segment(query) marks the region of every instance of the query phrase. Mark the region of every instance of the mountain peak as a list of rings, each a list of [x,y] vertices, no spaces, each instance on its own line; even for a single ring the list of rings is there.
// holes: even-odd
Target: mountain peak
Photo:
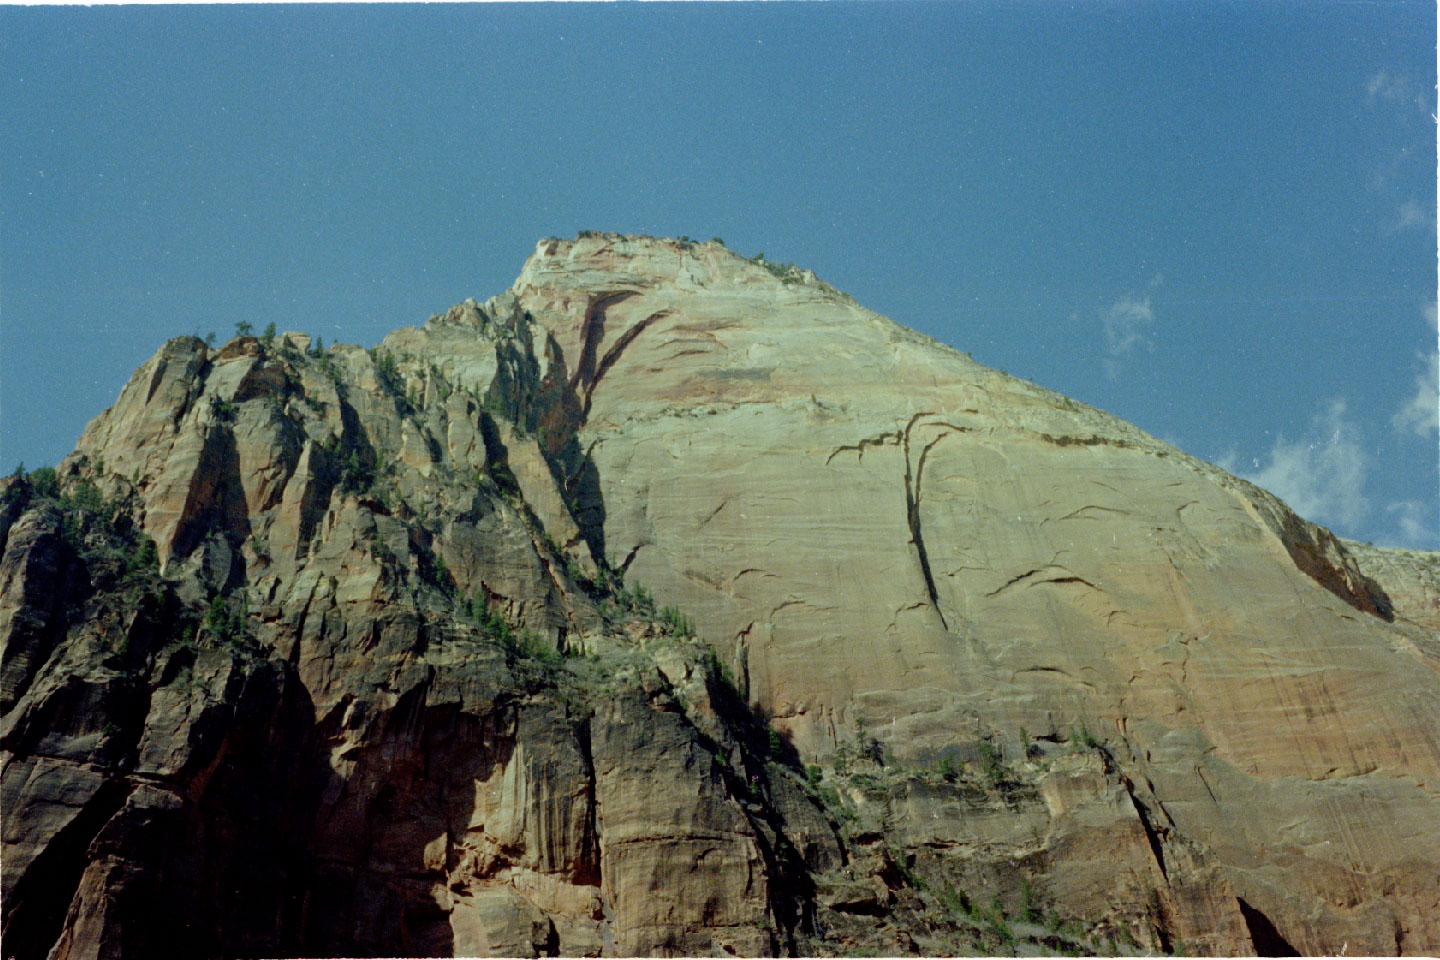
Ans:
[[[818,279],[812,271],[788,263],[767,259],[762,254],[748,258],[729,249],[719,238],[701,242],[688,237],[668,238],[581,230],[575,239],[542,238],[511,290],[518,292],[527,289],[575,290],[622,289],[668,283],[690,291],[724,284],[739,287],[757,286],[769,294],[775,285],[797,287],[796,294],[804,291],[847,300],[851,299]]]
[[[590,233],[541,241],[507,294],[464,302],[367,350],[287,334],[207,344],[177,337],[140,368],[59,468],[0,482],[0,731],[6,762],[5,939],[21,955],[578,955],[847,953],[1139,952],[1387,954],[1440,949],[1433,899],[1440,803],[1440,556],[1360,547],[1297,517],[1278,499],[1103,412],[993,370],[863,308],[807,271],[691,240]]]

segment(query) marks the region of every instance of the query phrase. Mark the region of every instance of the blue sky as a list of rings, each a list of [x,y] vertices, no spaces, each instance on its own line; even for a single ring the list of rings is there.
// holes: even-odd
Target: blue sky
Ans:
[[[734,250],[801,263],[872,308],[1003,369],[1118,414],[1173,444],[1267,484],[1303,514],[1348,536],[1396,545],[1439,547],[1436,408],[1435,6],[1432,2],[970,2],[0,8],[0,465],[55,463],[165,337],[269,323],[368,345],[461,299],[501,293],[540,237],[593,229],[725,239]]]

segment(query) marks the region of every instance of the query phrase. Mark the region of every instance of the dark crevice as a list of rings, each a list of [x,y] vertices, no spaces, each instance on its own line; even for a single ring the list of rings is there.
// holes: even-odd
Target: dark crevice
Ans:
[[[1248,904],[1243,898],[1237,898],[1237,903],[1245,922],[1257,955],[1263,957],[1296,957],[1302,955],[1279,932],[1271,921],[1264,913]]]
[[[249,510],[245,497],[239,462],[239,455],[233,432],[228,425],[221,425],[205,435],[195,474],[182,507],[181,518],[172,537],[171,556],[185,557],[216,530],[234,532],[241,540],[251,534]]]
[[[570,388],[576,392],[587,392],[592,383],[597,379],[597,353],[604,336],[605,324],[605,311],[610,307],[636,295],[636,291],[622,291],[601,296],[590,304],[581,327],[581,352],[577,362],[576,370],[570,381]]]
[[[1081,577],[1072,575],[1070,576],[1062,577],[1041,581],[1047,583],[1078,583],[1099,590],[1095,585]]]
[[[604,340],[608,308],[638,295],[638,291],[619,291],[600,296],[590,304],[582,324],[580,354],[564,395],[558,402],[563,414],[552,425],[552,430],[558,427],[565,443],[559,458],[550,450],[544,452],[559,487],[563,491],[572,516],[593,557],[606,558],[605,529],[606,515],[598,470],[592,457],[594,442],[582,454],[575,436],[588,420],[594,389],[631,343],[646,329],[659,319],[670,315],[670,310],[654,313],[624,332],[602,357],[598,354]]]
[[[944,627],[948,630],[948,625],[938,603],[938,594],[921,530],[917,506],[907,490],[907,518],[912,538],[912,542],[916,548],[929,601],[939,617]]]
[[[634,546],[629,552],[622,563],[617,568],[622,575],[627,572],[629,567],[635,558],[639,551],[641,549],[648,544],[642,542]]]
[[[938,602],[938,595],[927,551],[924,544],[920,521],[918,477],[913,474],[910,457],[910,433],[917,421],[930,413],[919,413],[912,417],[903,434],[903,450],[905,457],[905,485],[907,524],[911,534],[911,540],[917,551],[922,574],[930,603],[944,627],[948,632],[949,627]],[[921,466],[924,458],[922,453]]]
[[[1034,568],[1026,571],[1013,577],[1000,586],[986,594],[986,598],[994,597],[1015,585],[1047,570],[1054,565],[1047,565],[1046,567]],[[1050,577],[1033,581],[1034,584],[1050,583],[1055,584],[1078,583],[1099,591],[1096,585],[1085,579],[1066,571],[1066,576]],[[1056,569],[1064,570],[1063,566]]]
[[[6,956],[44,957],[60,936],[68,910],[89,861],[90,844],[104,825],[120,810],[133,788],[127,781],[111,778],[103,783],[71,821],[51,838],[17,883],[5,902],[4,933]]]
[[[1144,803],[1137,797],[1131,780],[1122,774],[1121,780],[1132,802],[1158,867],[1167,884],[1169,880],[1163,849],[1163,843],[1160,832],[1152,821],[1148,810]]]
[[[599,472],[588,450],[564,488],[565,498],[572,517],[593,558],[604,558],[607,554],[605,531],[606,513]],[[579,447],[572,442],[572,448]]]
[[[609,350],[584,385],[584,398],[581,419],[582,423],[588,418],[594,389],[602,378],[613,366],[623,351],[646,329],[658,320],[670,315],[670,311],[660,311],[650,315],[626,331]]]
[[[573,875],[575,883],[591,885],[598,889],[602,887],[602,859],[599,848],[598,800],[599,792],[594,764],[591,720],[586,716],[576,724],[575,735],[588,787],[588,803],[586,814],[584,853]]]
[[[838,446],[827,458],[826,462],[827,466],[838,454],[849,451],[857,451],[857,459],[863,461],[863,454],[866,446],[878,446],[888,443],[901,441],[901,433],[897,431],[893,433],[884,433],[872,438],[864,438],[858,444]]]
[[[949,434],[942,433],[925,445],[920,456],[915,475],[915,498],[918,504],[921,494],[924,468],[926,460],[931,449]]]
[[[787,823],[774,794],[770,765],[787,768],[793,776],[803,776],[798,750],[784,738],[775,739],[775,732],[764,715],[751,706],[731,683],[723,679],[716,658],[707,672],[706,683],[715,716],[740,746],[741,768],[733,771],[726,763],[719,767],[731,799],[751,826],[753,837],[771,879],[768,891],[769,912],[775,927],[774,934],[789,956],[798,955],[797,932],[813,933],[815,928],[813,909],[817,886],[787,831]],[[705,752],[717,756],[722,753],[721,745],[697,726],[690,715],[682,711],[679,718]],[[769,949],[774,954],[776,942]]]
[[[986,594],[986,598],[994,597],[1009,587],[1039,572],[1042,568],[1034,568],[1027,571],[1012,578],[1002,585]]]
[[[1375,616],[1389,624],[1395,621],[1394,603],[1379,583],[1361,572],[1353,560],[1329,531],[1310,524],[1298,517],[1286,519],[1280,538],[1296,567],[1319,585],[1359,611]]]

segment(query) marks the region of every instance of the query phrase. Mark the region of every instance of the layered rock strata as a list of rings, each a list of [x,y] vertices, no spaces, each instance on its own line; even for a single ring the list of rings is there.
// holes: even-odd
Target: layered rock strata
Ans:
[[[738,257],[720,245],[604,235],[543,241],[510,292],[393,333],[377,350],[319,346],[302,334],[236,339],[217,351],[190,337],[168,342],[89,428],[56,476],[7,479],[0,528],[0,745],[4,750],[4,936],[15,955],[595,955],[1031,951],[1389,954],[1438,950],[1440,565],[1434,553],[1362,547],[1302,520],[1272,496],[1094,409],[1002,374],[864,309],[805,270]]]
[[[19,955],[576,955],[711,952],[775,953],[794,940],[801,908],[782,883],[799,868],[776,851],[810,849],[818,864],[838,856],[838,842],[819,805],[803,791],[771,782],[791,776],[703,647],[599,576],[535,439],[521,427],[538,373],[524,316],[491,314],[478,367],[398,372],[390,356],[344,347],[311,356],[306,337],[235,341],[216,352],[189,338],[172,341],[133,377],[115,407],[93,423],[50,494],[32,476],[6,480],[7,533],[0,579],[4,657],[5,943]]]

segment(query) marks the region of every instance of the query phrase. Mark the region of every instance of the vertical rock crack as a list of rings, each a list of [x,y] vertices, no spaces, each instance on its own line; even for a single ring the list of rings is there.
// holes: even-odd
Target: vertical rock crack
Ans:
[[[912,469],[910,453],[910,433],[919,419],[933,414],[926,412],[913,415],[904,431],[902,440],[905,463],[905,488],[907,523],[911,536],[911,542],[916,548],[929,601],[940,619],[943,627],[948,631],[949,627],[938,602],[938,595],[927,551],[924,544],[919,512],[919,474],[923,469],[924,455],[922,454],[919,465],[920,470]]]

